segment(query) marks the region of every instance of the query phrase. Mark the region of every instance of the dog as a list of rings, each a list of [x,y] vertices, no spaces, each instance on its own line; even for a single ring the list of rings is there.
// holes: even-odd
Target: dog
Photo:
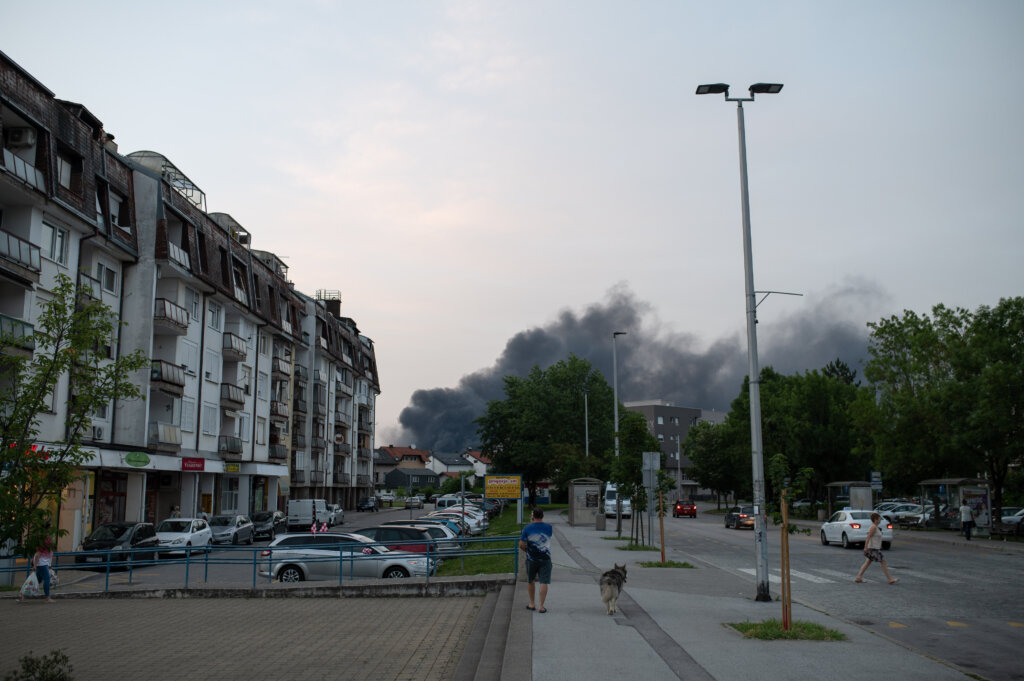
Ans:
[[[601,600],[605,604],[608,615],[613,615],[617,610],[617,602],[626,579],[627,570],[625,565],[620,566],[616,564],[612,569],[604,572],[600,577],[599,584],[601,595]]]

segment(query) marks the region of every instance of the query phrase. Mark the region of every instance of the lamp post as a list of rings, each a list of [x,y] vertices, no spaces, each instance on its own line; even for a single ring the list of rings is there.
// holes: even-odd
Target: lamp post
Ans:
[[[589,459],[589,430],[588,407],[588,391],[585,387],[583,391],[584,401],[584,416],[585,438],[585,458]]]
[[[613,401],[614,437],[614,452],[617,461],[619,455],[619,427],[618,408],[617,373],[616,337],[622,335],[626,335],[628,332],[615,331],[612,335],[613,357]],[[616,495],[616,529],[617,535],[621,535],[621,490],[617,490]]]
[[[739,146],[740,180],[743,232],[747,337],[748,343],[751,448],[753,480],[753,500],[755,515],[755,551],[756,557],[757,601],[771,601],[767,564],[766,519],[760,405],[756,328],[756,296],[753,279],[750,218],[743,102],[754,101],[756,94],[774,94],[780,92],[784,85],[772,83],[755,83],[748,88],[749,97],[729,98],[729,85],[723,83],[698,85],[696,95],[723,94],[726,102],[736,102]]]

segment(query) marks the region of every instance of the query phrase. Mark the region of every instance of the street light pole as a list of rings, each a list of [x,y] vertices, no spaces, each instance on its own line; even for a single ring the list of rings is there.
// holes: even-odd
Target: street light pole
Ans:
[[[614,451],[617,462],[619,455],[619,424],[618,411],[617,370],[616,341],[616,337],[620,335],[626,335],[627,332],[615,331],[612,335],[613,357],[613,397],[614,441]],[[617,535],[621,536],[621,490],[616,489],[616,529]]]
[[[749,98],[729,98],[729,85],[722,83],[698,86],[696,94],[724,94],[726,102],[737,102],[737,118],[739,145],[740,178],[745,278],[745,299],[748,349],[751,446],[755,524],[754,530],[756,563],[757,601],[771,601],[767,563],[767,537],[759,384],[760,374],[758,364],[756,326],[756,296],[753,280],[750,216],[743,101],[754,101],[756,94],[775,94],[782,90],[783,84],[758,83],[749,86]]]
[[[588,392],[585,387],[583,391],[585,412],[584,420],[585,432],[585,458],[589,458],[589,429],[588,406]]]

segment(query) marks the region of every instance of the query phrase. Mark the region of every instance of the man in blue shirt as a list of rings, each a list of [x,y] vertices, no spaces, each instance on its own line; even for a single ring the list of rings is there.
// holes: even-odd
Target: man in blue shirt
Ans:
[[[526,561],[529,601],[528,610],[535,610],[540,613],[546,613],[545,602],[551,575],[552,565],[550,547],[553,530],[551,525],[543,522],[543,509],[535,508],[532,513],[532,522],[523,529],[519,544],[521,549],[526,551]],[[539,600],[535,601],[535,581],[540,581]]]

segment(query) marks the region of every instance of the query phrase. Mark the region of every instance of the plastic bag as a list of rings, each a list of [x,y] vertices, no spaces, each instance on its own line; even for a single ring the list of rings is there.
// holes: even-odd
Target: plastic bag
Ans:
[[[39,595],[39,583],[35,573],[32,572],[25,581],[20,591],[21,597],[35,597]]]

